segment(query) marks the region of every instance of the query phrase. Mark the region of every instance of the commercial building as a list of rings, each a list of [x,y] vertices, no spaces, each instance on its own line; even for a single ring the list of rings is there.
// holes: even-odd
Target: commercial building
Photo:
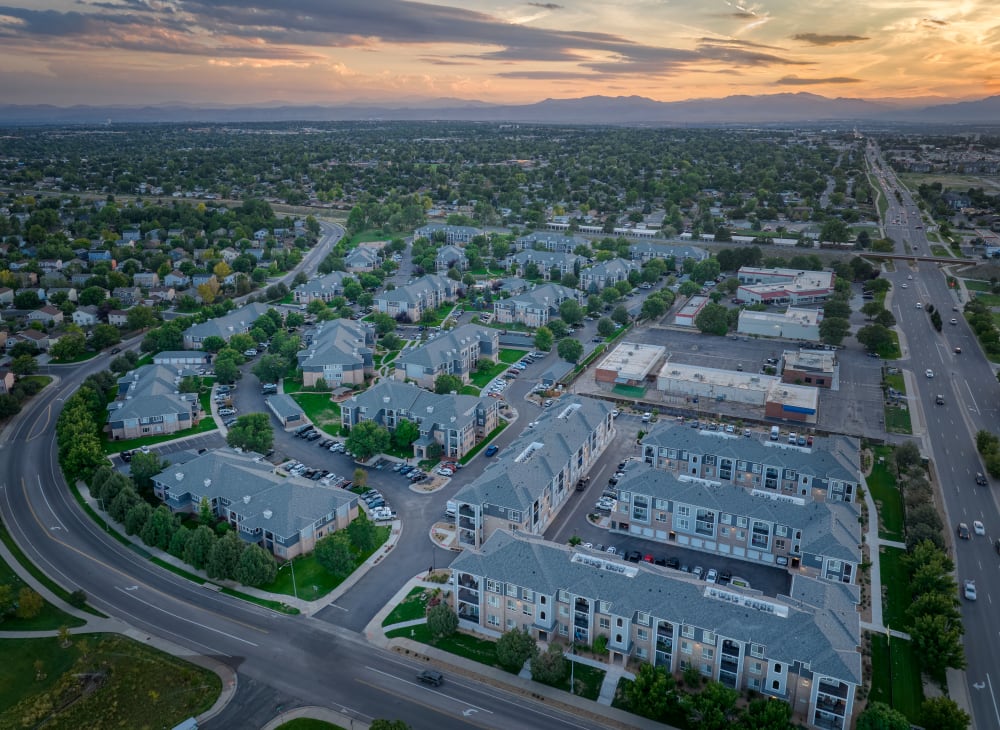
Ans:
[[[572,300],[580,303],[582,299],[581,292],[558,284],[550,283],[537,286],[521,294],[494,302],[494,315],[497,323],[520,323],[532,328],[544,326],[551,318],[558,317],[559,306],[565,301]]]
[[[460,296],[462,289],[461,283],[444,276],[433,274],[421,277],[410,283],[389,291],[378,293],[374,299],[374,309],[398,319],[405,319],[411,322],[419,322],[424,312],[434,310],[447,302],[453,302]]]
[[[467,324],[440,334],[419,347],[403,351],[394,362],[396,380],[410,380],[425,388],[433,389],[435,379],[442,374],[459,376],[467,384],[479,361],[483,359],[499,360],[499,330]]]
[[[493,398],[462,395],[436,395],[411,384],[383,380],[370,389],[349,399],[341,404],[342,424],[349,429],[364,421],[372,421],[392,431],[403,421],[410,421],[418,426],[420,435],[413,445],[415,457],[422,459],[431,458],[437,452],[446,457],[457,459],[464,456],[499,425],[499,401]]]
[[[586,474],[614,437],[615,432],[611,406],[604,402],[571,395],[560,399],[533,423],[490,464],[478,478],[458,491],[452,500],[458,504],[455,517],[460,548],[479,548],[497,529],[510,529],[541,535],[574,492],[576,481]]]
[[[807,424],[815,424],[818,420],[819,392],[817,388],[781,382],[775,379],[769,383],[765,399],[765,417]]]
[[[220,450],[208,452],[179,466],[172,466],[152,478],[154,494],[176,513],[197,514],[202,498],[208,501],[216,517],[226,520],[243,541],[260,545],[280,558],[288,559],[311,551],[320,538],[348,526],[358,513],[357,496],[349,491],[327,486],[296,476],[276,473],[273,466],[255,455]]]
[[[737,291],[737,298],[751,304],[759,304],[778,305],[782,304],[799,305],[810,304],[823,301],[834,292],[835,273],[828,271],[804,271],[796,269],[741,267],[737,275],[740,285]]]
[[[197,393],[180,393],[178,387],[181,377],[178,370],[164,365],[145,365],[130,372],[118,380],[118,393],[115,401],[108,405],[108,423],[111,440],[131,439],[145,436],[175,433],[196,426],[202,415]]]
[[[698,315],[710,300],[708,297],[696,295],[691,297],[674,316],[674,325],[694,328],[696,319]]]
[[[318,324],[309,334],[307,348],[297,354],[298,364],[303,374],[303,386],[312,387],[321,379],[330,387],[362,385],[374,374],[374,354],[375,339],[373,326],[359,321],[340,319]]]
[[[755,311],[746,309],[740,311],[738,323],[738,332],[744,335],[819,342],[820,338],[819,326],[823,318],[822,310],[790,307],[784,312]]]
[[[599,382],[637,386],[644,384],[647,378],[658,366],[665,356],[666,348],[662,346],[625,342],[621,342],[599,363],[595,371],[595,379]]]
[[[245,305],[224,315],[190,327],[183,333],[185,349],[201,349],[202,343],[207,337],[216,336],[227,342],[234,334],[244,334],[248,333],[257,319],[265,314],[270,307],[262,303],[254,302]]]
[[[857,587],[794,576],[788,596],[768,597],[733,587],[710,585],[676,571],[645,564],[629,564],[606,554],[543,541],[522,534],[498,531],[477,551],[465,551],[450,564],[452,596],[461,627],[495,637],[505,630],[524,629],[539,641],[590,644],[600,635],[606,638],[611,664],[623,664],[631,658],[647,661],[674,674],[694,666],[702,675],[733,689],[750,690],[790,704],[795,717],[810,726],[838,730],[849,729],[856,691],[863,681]]]
[[[835,351],[815,350],[784,350],[782,357],[782,371],[781,376],[782,382],[786,383],[810,385],[821,388],[832,388],[837,374],[837,361]]]

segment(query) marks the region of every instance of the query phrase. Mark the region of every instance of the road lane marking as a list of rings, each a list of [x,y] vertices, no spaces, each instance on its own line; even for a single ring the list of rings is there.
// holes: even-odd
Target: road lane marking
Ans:
[[[999,726],[1000,724],[1000,709],[998,709],[996,698],[993,689],[991,679],[988,672],[986,675],[987,682],[989,686],[990,693],[994,708],[995,713],[997,720]]]
[[[370,666],[365,667],[369,670],[387,677],[410,685],[416,687],[424,689],[429,692],[436,694],[461,704],[489,714],[494,714],[493,712],[484,708],[436,690],[425,687],[424,685],[375,668]]]
[[[417,705],[441,715],[459,720],[466,724],[486,730],[492,730],[493,726],[474,721],[472,718],[443,710],[441,707],[425,702],[410,696],[393,691],[384,686],[375,684],[364,680],[355,678],[356,682],[363,684],[377,690],[391,695],[403,700]],[[398,679],[393,675],[386,675]]]
[[[60,527],[68,533],[69,532],[65,525],[55,512],[50,503],[41,481],[40,475],[36,475],[39,487],[39,491],[43,497],[46,505],[58,523]]]
[[[116,586],[116,590],[141,603],[155,610],[159,611],[179,620],[219,634],[254,647],[259,647],[259,645],[243,638],[198,622],[192,620],[166,610],[150,602],[143,600],[128,588],[124,589]]]

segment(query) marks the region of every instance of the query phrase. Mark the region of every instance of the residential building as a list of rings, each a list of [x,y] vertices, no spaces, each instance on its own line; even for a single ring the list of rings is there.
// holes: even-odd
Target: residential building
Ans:
[[[435,258],[435,268],[438,273],[446,272],[452,268],[454,268],[461,272],[467,270],[469,266],[468,259],[463,249],[455,245],[447,244],[438,249]]]
[[[210,364],[212,357],[210,354],[200,351],[182,350],[180,351],[162,351],[153,355],[153,364],[160,365],[183,366],[184,368],[195,369],[205,367]]]
[[[83,327],[92,327],[100,323],[99,312],[98,308],[92,305],[78,307],[73,313],[71,317],[74,324]]]
[[[643,262],[656,258],[665,259],[672,259],[679,263],[689,259],[699,262],[709,257],[709,253],[705,249],[688,245],[673,245],[653,243],[637,243],[629,247],[631,259]]]
[[[289,559],[311,551],[320,538],[347,527],[358,514],[357,496],[348,491],[323,485],[294,475],[277,474],[272,465],[253,454],[242,454],[224,450],[209,451],[182,465],[172,466],[152,478],[154,494],[176,513],[197,514],[202,498],[208,501],[215,516],[226,520],[243,541],[261,546],[280,558]]]
[[[416,348],[404,351],[395,359],[395,379],[400,380],[410,380],[427,389],[433,389],[435,379],[442,374],[459,376],[466,384],[475,371],[477,363],[482,359],[499,360],[499,330],[467,324],[439,334]]]
[[[201,349],[201,344],[206,337],[215,336],[221,337],[226,343],[235,334],[248,333],[256,320],[267,312],[270,307],[265,303],[251,302],[222,316],[188,328],[184,333],[184,348],[189,349]]]
[[[33,343],[40,351],[47,351],[51,345],[58,341],[58,337],[54,335],[50,335],[34,329],[30,328],[17,333],[16,337],[22,341]]]
[[[587,263],[587,259],[575,254],[533,250],[529,249],[513,254],[506,259],[505,264],[510,273],[524,277],[529,265],[533,264],[537,268],[538,276],[547,281],[552,279],[552,275],[555,271],[558,278],[567,273],[578,273]]]
[[[379,267],[381,263],[381,257],[378,249],[370,246],[361,245],[349,251],[345,256],[343,261],[348,272],[369,272]]]
[[[163,281],[164,285],[174,287],[174,290],[183,289],[190,285],[192,279],[178,270],[174,270],[165,276]]]
[[[130,439],[144,436],[176,433],[197,425],[202,415],[197,393],[178,393],[178,385],[182,377],[176,368],[154,364],[141,367],[128,373],[118,381],[118,394],[116,400],[108,406],[108,420],[110,436],[113,440]]]
[[[473,482],[459,489],[452,500],[458,505],[455,516],[459,548],[480,548],[497,529],[511,529],[541,535],[574,493],[576,481],[586,474],[615,436],[612,406],[606,402],[575,396],[562,397],[493,460]]]
[[[781,378],[782,382],[830,389],[833,385],[838,371],[837,359],[835,351],[799,349],[783,351]]]
[[[565,300],[573,300],[582,304],[582,293],[561,285],[549,283],[537,286],[519,295],[494,302],[494,314],[497,323],[520,323],[532,328],[536,328],[547,324],[551,318],[558,317],[559,307]]]
[[[117,309],[108,311],[108,323],[117,327],[123,327],[127,326],[128,312],[124,310],[119,310]]]
[[[439,240],[447,244],[466,244],[476,236],[484,234],[482,230],[471,226],[461,226],[436,223],[431,223],[414,230],[414,238],[426,238],[430,240]]]
[[[458,459],[464,456],[499,425],[499,403],[496,399],[463,395],[437,395],[410,384],[383,380],[368,390],[353,397],[341,404],[343,426],[350,428],[364,421],[372,421],[392,431],[403,421],[410,421],[418,426],[420,435],[413,444],[414,456],[420,459],[432,458],[436,452],[448,458]]]
[[[665,357],[666,347],[630,342],[621,342],[600,362],[595,371],[595,380],[599,382],[635,386],[644,386],[649,377]]]
[[[823,318],[822,310],[790,307],[784,312],[755,311],[747,309],[740,310],[738,324],[738,333],[746,335],[772,337],[793,340],[803,340],[817,342],[821,339],[819,326]]]
[[[525,629],[538,641],[590,644],[600,635],[607,640],[610,664],[624,665],[630,658],[649,662],[673,674],[694,667],[700,674],[733,689],[748,690],[791,704],[795,719],[828,730],[849,730],[856,692],[863,682],[857,586],[823,582],[800,575],[793,577],[788,596],[766,597],[757,592],[708,584],[680,572],[645,564],[631,564],[606,554],[537,539],[518,532],[497,531],[479,551],[466,550],[451,563],[451,592],[460,627],[495,637],[508,630]]]
[[[579,288],[586,292],[595,293],[607,287],[622,281],[627,281],[630,271],[639,271],[642,267],[636,262],[618,258],[598,263],[588,268],[581,270],[579,276]]]
[[[348,274],[341,271],[334,271],[324,275],[316,277],[311,280],[299,285],[293,289],[293,301],[298,304],[307,304],[314,300],[318,300],[328,303],[334,298],[343,295],[343,285],[346,279],[354,279]]]
[[[375,338],[373,326],[359,321],[339,319],[321,323],[310,331],[308,346],[297,354],[299,366],[303,373],[303,386],[312,388],[321,379],[330,387],[362,385],[374,374],[374,356]]]
[[[30,312],[27,316],[28,321],[39,322],[49,326],[60,324],[64,321],[64,315],[62,311],[54,306],[50,305],[46,305],[36,310]]]
[[[740,284],[736,295],[738,299],[751,304],[761,303],[771,305],[789,304],[795,306],[820,302],[828,298],[834,291],[835,274],[830,271],[804,271],[796,269],[741,267],[737,274]]]
[[[580,245],[589,246],[586,239],[560,233],[543,231],[536,231],[514,239],[514,247],[518,250],[538,250],[543,249],[549,251],[563,253],[572,253]]]
[[[462,284],[444,276],[433,274],[423,276],[410,283],[389,291],[382,292],[375,295],[374,304],[376,311],[386,313],[397,319],[405,319],[411,322],[419,322],[425,312],[434,310],[448,302],[454,302],[462,293]]]
[[[127,308],[135,305],[141,302],[142,298],[142,290],[137,286],[131,287],[115,287],[112,292],[112,297],[118,300],[121,305]]]
[[[274,394],[265,399],[266,404],[281,424],[284,429],[288,430],[302,426],[306,419],[303,409],[291,396],[284,394]]]
[[[509,296],[514,296],[522,293],[528,290],[534,286],[531,282],[519,277],[506,277],[501,280],[501,285],[499,291],[502,295]]]
[[[14,297],[15,293],[13,289],[9,287],[0,287],[0,304],[7,305],[13,304]]]
[[[196,273],[192,275],[192,286],[196,288],[203,285],[221,284],[220,283],[214,273]]]
[[[133,285],[148,289],[151,288],[160,286],[160,276],[155,272],[139,272],[134,274],[132,280]]]

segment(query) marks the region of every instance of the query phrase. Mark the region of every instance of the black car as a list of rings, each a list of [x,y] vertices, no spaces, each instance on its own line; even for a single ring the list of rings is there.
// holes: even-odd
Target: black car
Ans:
[[[132,454],[133,454],[132,450],[123,450],[119,455],[123,462],[128,463],[132,460]]]
[[[677,570],[680,568],[680,564],[678,558],[666,558],[666,567],[671,568]]]
[[[986,478],[984,474],[980,472],[977,472],[975,479],[977,485],[984,486],[988,483]]]
[[[641,561],[643,556],[641,552],[637,550],[632,550],[627,552],[625,556],[625,560],[629,562],[637,563]]]
[[[110,354],[114,355],[119,353],[121,352],[121,348],[117,347],[110,349]]]

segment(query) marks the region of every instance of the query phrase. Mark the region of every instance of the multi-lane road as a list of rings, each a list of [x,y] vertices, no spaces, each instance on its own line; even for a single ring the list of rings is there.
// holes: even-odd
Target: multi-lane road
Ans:
[[[978,601],[962,601],[967,667],[965,675],[976,729],[1000,728],[1000,629],[994,612],[1000,607],[1000,558],[993,544],[1000,536],[1000,511],[994,491],[997,487],[994,479],[986,486],[976,486],[975,473],[986,471],[975,447],[975,433],[983,428],[995,433],[1000,423],[1000,387],[993,367],[985,357],[960,311],[963,305],[956,290],[949,288],[944,274],[936,263],[924,262],[883,274],[893,282],[892,304],[904,351],[900,365],[912,372],[910,400],[916,435],[920,438],[923,452],[931,457],[945,507],[946,528],[955,536],[953,552],[959,585],[968,578],[977,581]],[[897,245],[908,244],[911,250],[899,249],[897,253],[931,254],[918,207],[909,192],[880,159],[873,166],[889,202],[888,221],[887,232],[897,240]],[[971,540],[957,540],[956,527],[959,522],[971,523],[980,519],[986,527],[986,536],[973,535]],[[925,309],[929,303],[940,309],[944,322],[942,332],[936,332]],[[944,405],[936,404],[936,395],[944,395]]]

